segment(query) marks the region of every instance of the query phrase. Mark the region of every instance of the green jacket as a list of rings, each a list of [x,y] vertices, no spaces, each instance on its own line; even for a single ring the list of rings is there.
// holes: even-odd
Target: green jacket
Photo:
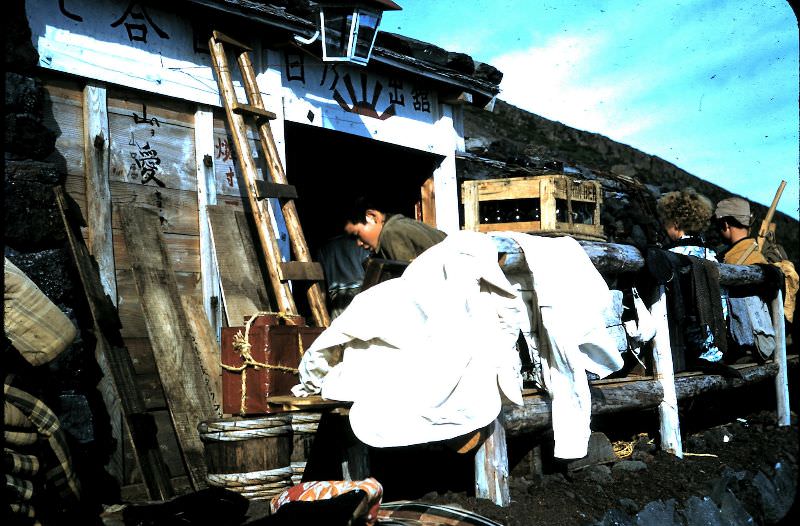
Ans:
[[[376,256],[386,259],[405,261],[411,261],[424,251],[447,237],[445,233],[426,224],[399,214],[389,216],[383,226],[378,241]]]

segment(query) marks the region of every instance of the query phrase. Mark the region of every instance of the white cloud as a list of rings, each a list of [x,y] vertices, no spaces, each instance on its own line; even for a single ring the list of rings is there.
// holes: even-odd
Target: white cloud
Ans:
[[[656,112],[638,112],[627,103],[645,88],[643,79],[639,75],[597,76],[592,74],[593,64],[601,60],[605,40],[599,35],[588,37],[569,37],[561,36],[550,39],[544,45],[502,55],[492,59],[491,63],[504,73],[500,98],[514,105],[542,116],[581,129],[598,132],[611,136],[617,140],[624,141],[642,130],[656,125],[664,117]]]

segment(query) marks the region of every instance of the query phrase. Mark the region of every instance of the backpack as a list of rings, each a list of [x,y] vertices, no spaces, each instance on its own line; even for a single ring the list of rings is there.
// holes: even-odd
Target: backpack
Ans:
[[[790,261],[784,248],[774,239],[774,235],[767,235],[762,248],[762,254],[769,263],[778,267],[782,271],[785,281],[784,313],[787,321],[793,322],[793,316],[795,308],[797,292],[800,287],[800,280],[794,264]]]

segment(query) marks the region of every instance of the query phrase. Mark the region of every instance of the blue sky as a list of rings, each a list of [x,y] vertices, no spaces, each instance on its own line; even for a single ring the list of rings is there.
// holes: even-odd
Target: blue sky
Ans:
[[[798,23],[790,5],[784,1],[663,0],[553,1],[533,0],[397,0],[404,10],[384,14],[381,29],[429,42],[449,50],[467,53],[477,60],[491,64],[504,73],[499,98],[524,109],[575,128],[599,133],[671,162],[697,176],[748,199],[769,206],[782,179],[788,182],[777,209],[799,219],[798,203]]]

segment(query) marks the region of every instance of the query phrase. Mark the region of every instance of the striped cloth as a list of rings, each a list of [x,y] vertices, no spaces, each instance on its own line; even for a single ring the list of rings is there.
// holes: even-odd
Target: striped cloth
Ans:
[[[49,362],[69,346],[77,335],[77,330],[70,320],[25,274],[5,257],[4,270],[4,331],[13,346],[31,365],[36,366]]]
[[[80,487],[79,482],[72,469],[71,460],[65,435],[55,414],[40,400],[26,392],[9,385],[4,385],[6,401],[22,412],[33,426],[44,445],[39,461],[43,470],[47,487],[52,488],[60,498],[66,501],[72,501],[80,498]]]
[[[284,491],[272,499],[270,505],[271,511],[274,515],[282,505],[292,502],[305,502],[331,499],[352,491],[363,491],[366,495],[365,507],[357,509],[358,517],[363,519],[365,526],[372,526],[376,520],[383,493],[382,485],[375,479],[370,477],[364,480],[350,481],[344,480],[322,481],[311,481],[298,484]]]
[[[8,448],[4,448],[2,460],[3,471],[6,473],[24,477],[31,478],[38,474],[40,465],[39,460],[36,456],[32,455],[18,453]]]

